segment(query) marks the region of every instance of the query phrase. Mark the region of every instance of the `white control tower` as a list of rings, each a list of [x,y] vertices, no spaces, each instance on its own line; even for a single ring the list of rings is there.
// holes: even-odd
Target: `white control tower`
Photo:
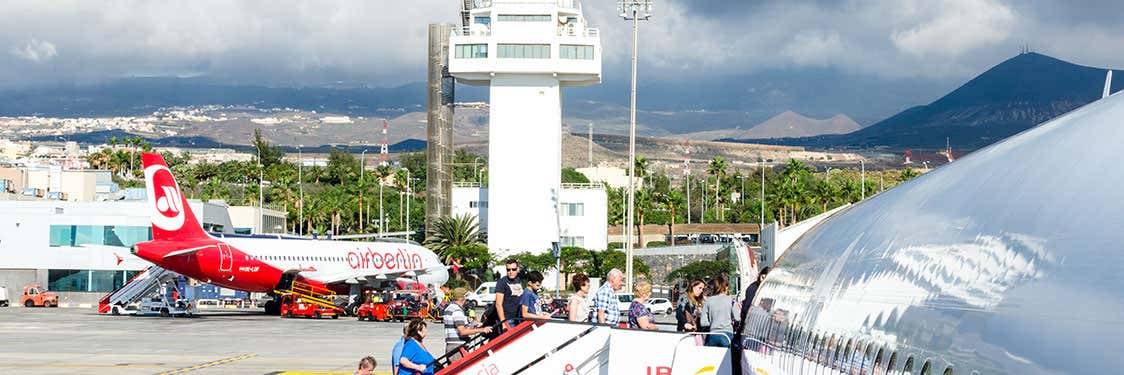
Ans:
[[[601,82],[601,50],[598,30],[588,27],[578,0],[464,0],[463,27],[454,29],[450,42],[449,72],[462,84],[490,86],[490,102],[488,212],[488,246],[493,253],[502,256],[524,251],[539,253],[549,250],[552,241],[558,241],[558,221],[552,197],[560,190],[561,146],[561,87],[596,85]]]

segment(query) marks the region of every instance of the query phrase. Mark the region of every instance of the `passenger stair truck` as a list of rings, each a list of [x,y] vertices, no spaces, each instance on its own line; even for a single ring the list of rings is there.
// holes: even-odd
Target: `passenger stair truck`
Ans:
[[[116,290],[105,296],[99,301],[98,312],[102,314],[110,313],[108,314],[118,315],[126,312],[126,307],[141,300],[157,291],[165,280],[175,278],[178,274],[158,266],[152,266],[147,269],[137,274],[125,284]]]
[[[280,296],[292,295],[295,297],[299,297],[303,302],[313,304],[322,307],[335,310],[337,315],[345,313],[345,309],[339,306],[334,301],[337,295],[334,291],[303,282],[294,280],[288,289],[278,289],[273,292]]]

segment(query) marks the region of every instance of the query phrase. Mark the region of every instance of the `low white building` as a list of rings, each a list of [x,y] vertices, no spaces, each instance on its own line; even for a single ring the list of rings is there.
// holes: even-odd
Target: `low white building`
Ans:
[[[598,167],[578,168],[575,170],[582,174],[592,182],[601,182],[613,188],[625,188],[628,184],[628,171],[622,168],[603,166],[596,166]],[[636,177],[635,181],[638,185],[642,179]]]
[[[268,208],[260,208],[257,206],[229,206],[228,210],[235,233],[250,234],[259,234],[286,233],[287,223],[287,214],[286,212]],[[257,216],[260,212],[260,218]]]
[[[61,292],[63,298],[75,298],[88,303],[89,299],[113,290],[151,264],[132,255],[129,250],[132,245],[151,239],[151,226],[146,201],[71,202],[63,201],[36,200],[32,201],[0,201],[0,286],[6,286],[10,293],[18,293],[25,284],[39,284],[52,291]],[[189,200],[193,212],[199,213],[205,230],[230,233],[231,225],[225,206]]]
[[[608,211],[607,193],[603,185],[598,183],[591,184],[563,184],[560,195],[560,206],[556,227],[550,230],[554,232],[561,231],[561,243],[563,247],[573,246],[596,250],[607,249]],[[481,231],[487,232],[489,223],[494,217],[489,216],[488,189],[473,183],[455,183],[452,194],[452,215],[472,215],[479,219]],[[516,253],[526,251],[534,253],[549,251],[552,245],[549,240],[538,247],[517,249],[501,248],[488,244],[491,252],[501,258]],[[509,218],[504,222],[519,222],[517,218]],[[534,239],[527,239],[528,244]]]

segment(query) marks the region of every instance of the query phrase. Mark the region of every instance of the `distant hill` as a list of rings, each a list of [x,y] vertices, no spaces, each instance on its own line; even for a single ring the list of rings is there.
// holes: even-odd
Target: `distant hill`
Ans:
[[[826,119],[813,119],[790,110],[781,113],[748,129],[728,129],[687,133],[680,137],[695,140],[709,140],[730,138],[739,139],[768,138],[788,138],[805,137],[828,134],[845,134],[862,128],[860,125],[846,115],[838,114]]]
[[[1037,53],[1024,53],[1007,60],[981,74],[950,93],[928,105],[911,108],[870,126],[847,134],[781,139],[738,139],[742,142],[808,146],[813,147],[869,147],[884,146],[892,148],[943,148],[948,137],[956,149],[971,150],[980,148],[1051,119],[1100,98],[1106,73],[1105,69],[1081,66]],[[1124,88],[1124,78],[1113,81],[1113,93]],[[1124,77],[1116,70],[1115,77]]]

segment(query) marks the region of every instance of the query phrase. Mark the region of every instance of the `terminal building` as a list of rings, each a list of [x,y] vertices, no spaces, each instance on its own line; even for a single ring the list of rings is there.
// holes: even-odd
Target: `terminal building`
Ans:
[[[0,200],[0,286],[6,286],[10,294],[19,294],[25,284],[38,284],[60,294],[60,304],[94,303],[106,293],[115,290],[137,273],[152,264],[130,254],[129,247],[137,243],[150,240],[152,236],[147,200],[84,202],[49,200]],[[199,216],[205,230],[215,233],[234,233],[237,228],[232,222],[229,207],[220,201],[204,202],[193,200],[188,202]],[[262,221],[268,225],[277,221],[277,217],[268,217]],[[268,209],[263,216],[271,216]]]
[[[556,225],[561,232],[560,241],[562,247],[580,247],[593,250],[605,250],[607,246],[608,226],[607,193],[603,185],[599,183],[589,184],[562,184],[559,212]],[[488,223],[489,213],[488,188],[474,183],[455,183],[452,192],[452,215],[468,215],[477,217],[482,232],[489,233]],[[531,247],[505,252],[506,255],[525,251],[537,253],[551,249],[548,241],[547,246]]]

